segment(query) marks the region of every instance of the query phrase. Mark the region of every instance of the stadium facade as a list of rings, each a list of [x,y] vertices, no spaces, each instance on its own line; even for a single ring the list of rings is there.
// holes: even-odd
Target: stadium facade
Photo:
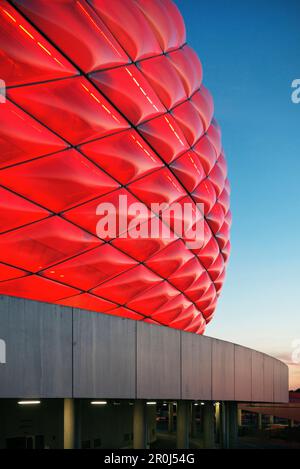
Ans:
[[[223,283],[230,249],[230,191],[220,129],[215,119],[212,97],[203,84],[202,65],[195,51],[187,44],[184,21],[172,0],[67,0],[63,2],[40,0],[0,0],[0,89],[0,383],[0,447],[128,447],[141,448],[149,446],[156,438],[156,406],[166,407],[170,434],[177,429],[177,448],[186,448],[195,422],[200,417],[204,447],[235,447],[237,434],[237,402],[286,402],[288,398],[287,367],[279,361],[253,350],[202,335],[213,316]]]

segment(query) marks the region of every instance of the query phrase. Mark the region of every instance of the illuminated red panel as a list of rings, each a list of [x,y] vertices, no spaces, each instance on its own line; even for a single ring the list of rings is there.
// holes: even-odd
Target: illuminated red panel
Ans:
[[[185,291],[186,296],[191,300],[191,301],[196,302],[201,298],[211,285],[212,281],[207,271],[198,267],[199,271],[196,278],[193,282]]]
[[[205,311],[211,304],[216,298],[216,292],[215,288],[213,284],[210,285],[210,286],[204,294],[202,295],[200,300],[196,302],[198,308],[203,312],[203,313],[205,317]],[[208,312],[206,312],[206,315],[208,315]]]
[[[0,187],[0,211],[1,215],[0,220],[0,233],[2,233],[47,217],[51,214],[46,210],[17,195],[12,192]],[[0,175],[1,177],[1,170]]]
[[[211,95],[207,89],[202,85],[200,89],[191,97],[191,101],[198,111],[201,117],[204,124],[205,131],[207,130],[211,123],[213,117],[214,107],[213,100]]]
[[[167,52],[173,49],[177,49],[183,45],[186,41],[186,34],[184,21],[176,5],[170,0],[139,0],[137,3],[140,8],[148,19],[156,35],[163,52]]]
[[[145,315],[149,315],[154,314],[157,309],[171,301],[175,297],[179,295],[178,290],[173,287],[166,280],[158,285],[151,288],[145,292],[142,292],[134,298],[134,300],[128,303],[128,307]]]
[[[214,280],[214,284],[216,289],[217,295],[218,295],[223,286],[223,285],[225,278],[226,272],[225,267],[224,269],[217,278],[217,279]],[[224,259],[223,253],[222,255],[223,259]],[[224,262],[225,264],[225,261]]]
[[[173,162],[170,166],[175,174],[178,178],[182,184],[187,190],[188,192],[192,192],[200,183],[205,177],[204,169],[199,158],[197,154],[191,150],[181,156]]]
[[[36,272],[56,263],[60,262],[81,252],[92,248],[99,244],[99,240],[64,220],[58,217],[52,217],[41,221],[2,235],[0,238],[0,261],[6,263],[10,263],[20,268],[23,268],[32,272]]]
[[[159,43],[150,25],[139,8],[137,2],[134,0],[87,0],[103,20],[133,61],[139,60],[143,58],[154,56],[162,53]]]
[[[218,165],[218,166],[221,170],[224,181],[225,179],[224,185],[226,184],[227,170],[227,163],[225,157],[223,153],[222,152],[219,156],[217,161]]]
[[[126,307],[119,306],[113,310],[109,310],[106,314],[134,320],[143,320],[144,318],[145,317],[135,312],[131,311]]]
[[[1,126],[0,139],[0,168],[12,165],[17,163],[35,158],[39,156],[55,152],[63,149],[67,147],[66,143],[20,109],[11,102],[7,100],[5,104],[0,106],[0,122]]]
[[[206,174],[209,174],[211,170],[215,164],[217,158],[217,154],[212,144],[206,135],[204,135],[196,144],[193,148],[195,152],[199,157],[202,165]]]
[[[0,294],[14,296],[36,300],[50,302],[54,302],[62,298],[78,293],[78,290],[62,284],[48,280],[36,275],[31,275],[21,278],[15,279],[0,283]]]
[[[8,95],[13,101],[35,117],[73,145],[77,145],[86,141],[102,137],[124,129],[130,127],[120,115],[95,88],[85,78],[79,77],[69,79],[57,81],[50,83],[17,88],[8,91]]]
[[[105,313],[116,308],[116,304],[87,293],[81,293],[80,295],[76,295],[57,301],[57,303],[63,305],[88,310]]]
[[[157,285],[162,282],[161,278],[150,271],[144,265],[140,265],[127,272],[122,274],[115,278],[107,282],[106,282],[92,290],[95,295],[100,296],[123,305],[127,303],[140,293],[145,291],[153,286]]]
[[[0,108],[0,293],[59,304],[171,327],[202,334],[213,315],[224,280],[230,245],[231,218],[226,160],[222,148],[220,128],[213,117],[214,108],[212,97],[202,83],[202,65],[196,54],[186,43],[184,21],[172,0],[85,0],[55,2],[18,0],[11,2],[0,0],[0,39],[2,43],[0,77],[6,79],[8,99]],[[187,202],[192,205],[193,218],[182,235],[178,231],[178,213],[172,213],[168,221],[152,203],[176,203],[181,210]],[[105,231],[102,218],[108,203],[117,215],[115,230]],[[200,245],[188,245],[196,220],[202,220],[204,231]],[[136,222],[133,209],[128,213],[125,201],[130,205],[142,201],[148,206]],[[163,236],[163,229],[171,227],[168,238]],[[152,225],[158,229],[155,237],[151,236]],[[196,207],[196,203],[203,203],[203,210]],[[144,234],[144,238],[136,237],[139,231]]]
[[[193,258],[186,262],[179,268],[175,270],[175,272],[170,275],[168,279],[171,284],[175,286],[178,290],[186,292],[188,288],[192,286],[199,278],[205,270],[203,266],[202,266],[197,258],[193,256]]]
[[[207,269],[211,266],[216,259],[219,253],[219,247],[217,242],[215,238],[212,236],[207,244],[203,247],[198,255],[199,259],[203,266]]]
[[[221,250],[223,250],[227,244],[229,240],[229,236],[231,224],[231,213],[229,209],[226,215],[224,223],[220,229],[216,234],[216,238],[217,240]]]
[[[186,194],[184,190],[178,181],[167,168],[159,170],[132,183],[128,186],[129,190],[147,205],[149,206],[154,203],[159,203],[157,204],[165,203],[169,205],[176,202]]]
[[[222,171],[218,164],[215,164],[208,176],[209,181],[210,180],[214,187],[216,193],[217,199],[219,196],[222,192],[224,188],[225,181],[223,176]]]
[[[81,146],[80,150],[98,165],[113,176],[117,180],[122,184],[127,184],[134,180],[147,174],[163,166],[162,161],[153,151],[135,130],[129,128],[129,130]]]
[[[186,44],[184,47],[173,52],[168,55],[172,61],[178,72],[181,78],[186,91],[188,97],[190,97],[196,90],[200,88],[202,81],[203,72],[201,63],[197,55],[193,49]]]
[[[206,179],[205,179],[201,182],[193,192],[192,195],[195,202],[204,204],[204,207],[205,213],[209,213],[213,206],[216,202],[216,193],[213,185],[207,177]]]
[[[181,329],[192,332],[196,332],[203,323],[206,324],[203,320],[202,314],[200,313],[194,305],[190,305],[189,307],[184,310],[181,314],[171,321],[170,326],[174,328]]]
[[[181,128],[190,146],[193,146],[200,138],[203,135],[204,131],[203,123],[199,114],[194,106],[192,105],[190,101],[186,101],[175,108],[172,112],[172,114],[178,124]]]
[[[154,320],[150,318],[145,318],[143,322],[148,323],[154,325],[152,324],[156,325],[160,325],[160,323],[156,321],[154,321]]]
[[[181,129],[180,128],[171,114],[166,114],[162,116],[151,120],[139,126],[138,130],[145,139],[161,157],[168,164],[185,152],[189,150],[190,148]]]
[[[0,183],[10,189],[24,196],[57,213],[114,190],[120,186],[114,180],[73,148],[62,152],[41,158],[15,166],[0,171]]]
[[[2,282],[6,280],[10,280],[16,278],[22,277],[26,275],[27,274],[23,271],[14,267],[9,266],[2,263],[0,263],[0,282]]]
[[[173,234],[173,239],[163,238],[156,238],[150,237],[150,234],[149,237],[143,238],[139,238],[135,239],[131,237],[125,238],[119,237],[113,240],[112,244],[133,258],[141,262],[145,261],[163,249],[170,244],[175,240],[177,235]],[[162,233],[162,222],[158,219],[159,232]],[[151,226],[149,221],[148,226],[148,233],[152,232],[150,230]],[[128,233],[130,234],[130,230]]]
[[[105,203],[112,204],[117,216],[116,227],[116,234],[121,234],[127,231],[127,228],[130,222],[134,217],[134,215],[127,215],[127,211],[125,206],[119,204],[121,196],[126,196],[128,205],[138,202],[138,200],[130,193],[125,189],[120,189],[104,196],[93,200],[63,213],[63,217],[91,233],[97,235],[97,224],[101,217],[98,211],[99,204]],[[108,232],[108,236],[103,238],[106,240],[112,239]],[[140,217],[141,223],[144,219],[143,216]],[[150,217],[150,211],[148,216]]]
[[[211,320],[213,317],[217,302],[217,296],[211,303],[203,312],[203,316],[205,320],[205,323],[208,324]]]
[[[213,281],[217,280],[223,271],[224,269],[224,260],[222,254],[220,253],[215,261],[208,269],[208,273],[210,277]]]
[[[163,55],[161,56],[155,57],[148,60],[144,60],[138,63],[138,67],[146,77],[163,104],[168,110],[187,99],[187,96],[182,81],[173,65],[171,60],[170,60]],[[161,78],[162,74],[164,78],[163,82]]]
[[[224,210],[225,214],[229,209],[230,197],[230,191],[226,186],[226,182],[223,190],[218,199],[218,201],[222,206]]]
[[[42,272],[43,275],[54,280],[61,281],[67,284],[87,291],[115,276],[137,265],[137,262],[127,256],[110,245],[106,244],[59,264]]]
[[[188,332],[194,332],[192,333],[202,334],[205,332],[205,328],[207,323],[206,319],[204,318],[202,314],[198,314],[196,317],[194,316],[191,322],[188,326],[186,326],[184,330]]]
[[[94,295],[87,293],[82,293],[81,295],[77,295],[55,302],[65,306],[71,306],[77,308],[85,309],[102,313],[110,314],[114,316],[119,316],[125,318],[131,319],[140,320],[145,317],[143,316],[120,306],[118,306],[110,301],[105,300]]]
[[[0,78],[5,81],[6,86],[11,86],[55,79],[77,74],[79,72],[41,35],[5,0],[0,0],[0,41],[1,45],[0,56]]]
[[[183,294],[180,294],[174,298],[161,307],[151,316],[154,320],[167,325],[171,323],[176,319],[177,319],[193,304],[186,298],[185,298]]]
[[[231,244],[229,240],[224,247],[222,249],[222,251],[221,251],[224,258],[224,261],[227,262],[230,254],[231,248]]]
[[[185,244],[181,240],[177,240],[165,249],[149,259],[145,264],[152,270],[162,277],[167,278],[182,266],[194,257],[192,253],[186,249]]]
[[[166,110],[151,86],[136,66],[134,64],[105,71],[97,72],[91,75],[92,80],[100,90],[123,114],[132,124],[137,125],[145,121],[164,113]]]
[[[48,37],[84,72],[89,72],[104,68],[108,68],[128,63],[129,59],[116,40],[100,18],[84,0],[66,0],[59,2],[44,0],[16,0],[15,2],[29,19],[35,23],[43,32]]]
[[[212,209],[206,217],[206,219],[211,229],[214,233],[217,233],[220,229],[224,221],[224,217],[225,217],[224,211],[221,205],[217,202],[216,202]]]
[[[215,120],[213,118],[212,122],[207,131],[207,136],[209,140],[212,144],[215,149],[217,155],[219,156],[222,150],[221,137],[221,131],[219,126]]]

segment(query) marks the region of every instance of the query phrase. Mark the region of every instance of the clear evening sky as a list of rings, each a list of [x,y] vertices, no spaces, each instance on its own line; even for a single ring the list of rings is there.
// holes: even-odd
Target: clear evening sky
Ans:
[[[300,364],[292,364],[292,351],[300,361],[300,355],[292,342],[297,341],[300,350],[300,252],[300,104],[293,104],[291,99],[293,79],[300,78],[300,1],[294,0],[175,0],[186,22],[188,43],[199,53],[204,69],[204,83],[212,92],[215,103],[215,115],[222,128],[223,142],[228,161],[232,191],[231,202],[233,216],[232,239],[232,253],[225,283],[214,319],[207,328],[207,335],[228,340],[266,352],[283,360],[290,365],[290,389],[300,388]]]

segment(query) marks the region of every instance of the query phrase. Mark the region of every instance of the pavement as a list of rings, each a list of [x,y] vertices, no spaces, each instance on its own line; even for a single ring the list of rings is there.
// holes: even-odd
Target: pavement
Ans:
[[[244,436],[238,438],[238,449],[300,449],[300,442],[291,442],[283,440],[276,439],[266,438],[262,436]],[[176,434],[174,433],[171,434],[167,433],[157,433],[157,440],[151,445],[151,449],[176,449]],[[190,440],[190,449],[203,449],[203,444],[199,435],[199,438],[195,438]]]

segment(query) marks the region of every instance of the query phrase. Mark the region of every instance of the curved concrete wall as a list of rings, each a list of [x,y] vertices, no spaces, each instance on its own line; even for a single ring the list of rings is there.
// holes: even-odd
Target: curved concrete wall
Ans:
[[[3,296],[0,299],[0,338],[6,343],[6,363],[0,365],[0,397],[63,397],[133,399],[137,398],[207,400],[233,400],[249,402],[288,402],[288,369],[286,365],[271,357],[251,349],[220,340],[107,315],[44,303]]]

